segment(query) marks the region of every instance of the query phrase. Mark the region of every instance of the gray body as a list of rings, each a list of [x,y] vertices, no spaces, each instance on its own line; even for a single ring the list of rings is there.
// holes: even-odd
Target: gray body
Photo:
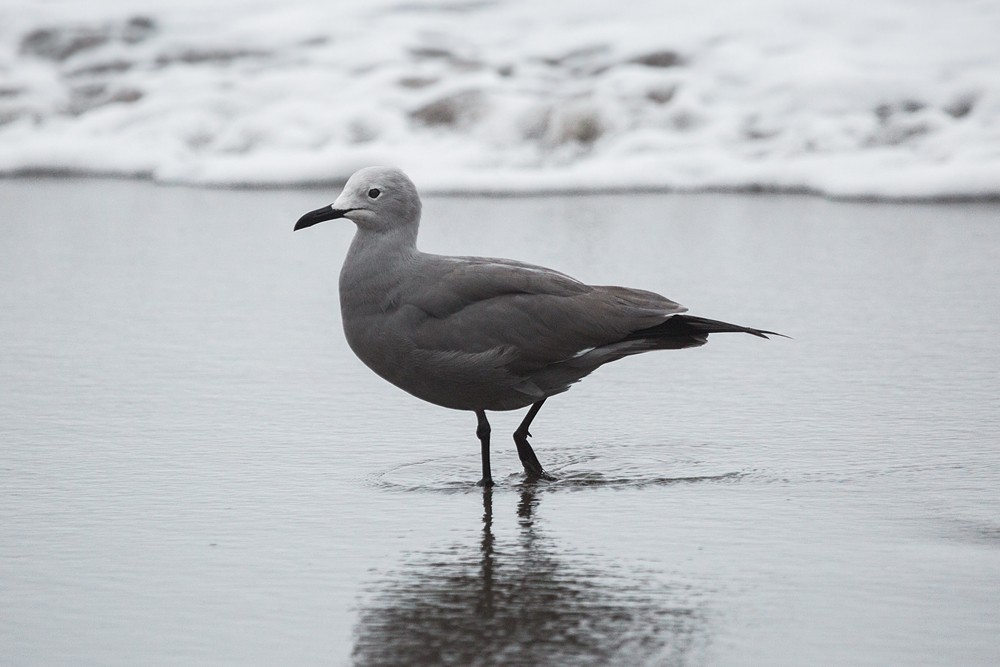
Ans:
[[[510,410],[524,407],[565,390],[603,364],[629,355],[657,348],[635,340],[622,341],[630,332],[654,326],[687,309],[655,293],[621,287],[591,287],[555,271],[515,261],[472,257],[447,257],[420,252],[411,244],[359,229],[340,274],[340,299],[345,335],[352,349],[365,364],[383,378],[419,398],[444,407],[466,410]]]

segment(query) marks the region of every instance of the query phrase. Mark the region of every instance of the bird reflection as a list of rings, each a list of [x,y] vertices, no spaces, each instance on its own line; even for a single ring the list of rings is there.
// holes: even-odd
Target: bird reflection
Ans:
[[[536,485],[524,485],[517,508],[518,528],[515,545],[498,544],[493,531],[493,497],[491,488],[483,490],[483,529],[479,542],[421,554],[383,584],[360,614],[352,653],[355,665],[584,665],[633,664],[686,665],[697,647],[704,644],[707,623],[705,611],[699,607],[700,593],[687,587],[668,587],[610,567],[600,568],[581,555],[563,554],[538,526],[535,516],[540,494]]]

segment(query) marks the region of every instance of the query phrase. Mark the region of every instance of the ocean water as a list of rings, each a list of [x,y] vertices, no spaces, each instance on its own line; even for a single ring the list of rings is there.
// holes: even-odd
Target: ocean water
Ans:
[[[340,330],[335,281],[352,232],[346,220],[291,233],[298,215],[333,201],[329,190],[201,190],[125,180],[0,180],[0,504],[0,661],[4,664],[305,664],[992,665],[1000,662],[1000,462],[999,225],[997,204],[877,204],[792,196],[627,194],[566,196],[426,198],[421,248],[435,252],[515,257],[559,269],[590,282],[658,290],[701,315],[784,332],[791,340],[719,335],[702,348],[645,355],[608,366],[547,403],[532,427],[534,451],[559,481],[525,485],[509,434],[522,415],[493,414],[495,490],[481,490],[474,416],[421,403],[375,377],[349,352]]]
[[[901,199],[998,198],[1000,165],[1000,4],[987,0],[893,0],[834,4],[821,0],[632,0],[625,12],[616,0],[521,2],[514,0],[369,1],[352,3],[312,0],[278,3],[255,0],[145,0],[142,4],[124,0],[6,0],[0,7],[0,176],[54,173],[142,176],[164,183],[247,185],[343,182],[355,169],[372,164],[401,165],[429,192],[533,192],[650,189],[755,189],[816,192],[833,196]]]

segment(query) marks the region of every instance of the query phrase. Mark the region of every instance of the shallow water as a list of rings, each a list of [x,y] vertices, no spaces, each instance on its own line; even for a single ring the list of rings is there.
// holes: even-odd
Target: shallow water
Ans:
[[[527,485],[508,437],[521,414],[493,415],[495,489],[487,495],[474,486],[479,468],[474,416],[423,404],[377,379],[350,354],[339,328],[335,279],[352,232],[345,221],[291,234],[297,216],[332,200],[326,191],[208,191],[99,180],[0,181],[0,360],[0,662],[7,664],[437,664],[988,665],[1000,662],[1000,481],[999,206],[842,203],[794,196],[642,195],[515,198],[434,198],[426,201],[422,248],[436,252],[510,256],[551,266],[593,283],[621,283],[660,291],[702,315],[782,331],[791,341],[714,335],[708,346],[618,361],[547,404],[532,427],[534,449],[558,482]]]

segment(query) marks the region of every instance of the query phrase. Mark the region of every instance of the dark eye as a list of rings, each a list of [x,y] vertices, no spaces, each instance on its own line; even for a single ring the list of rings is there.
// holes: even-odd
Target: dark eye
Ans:
[[[377,188],[373,188],[368,191],[368,197],[372,199],[376,199],[381,193],[381,191]]]

